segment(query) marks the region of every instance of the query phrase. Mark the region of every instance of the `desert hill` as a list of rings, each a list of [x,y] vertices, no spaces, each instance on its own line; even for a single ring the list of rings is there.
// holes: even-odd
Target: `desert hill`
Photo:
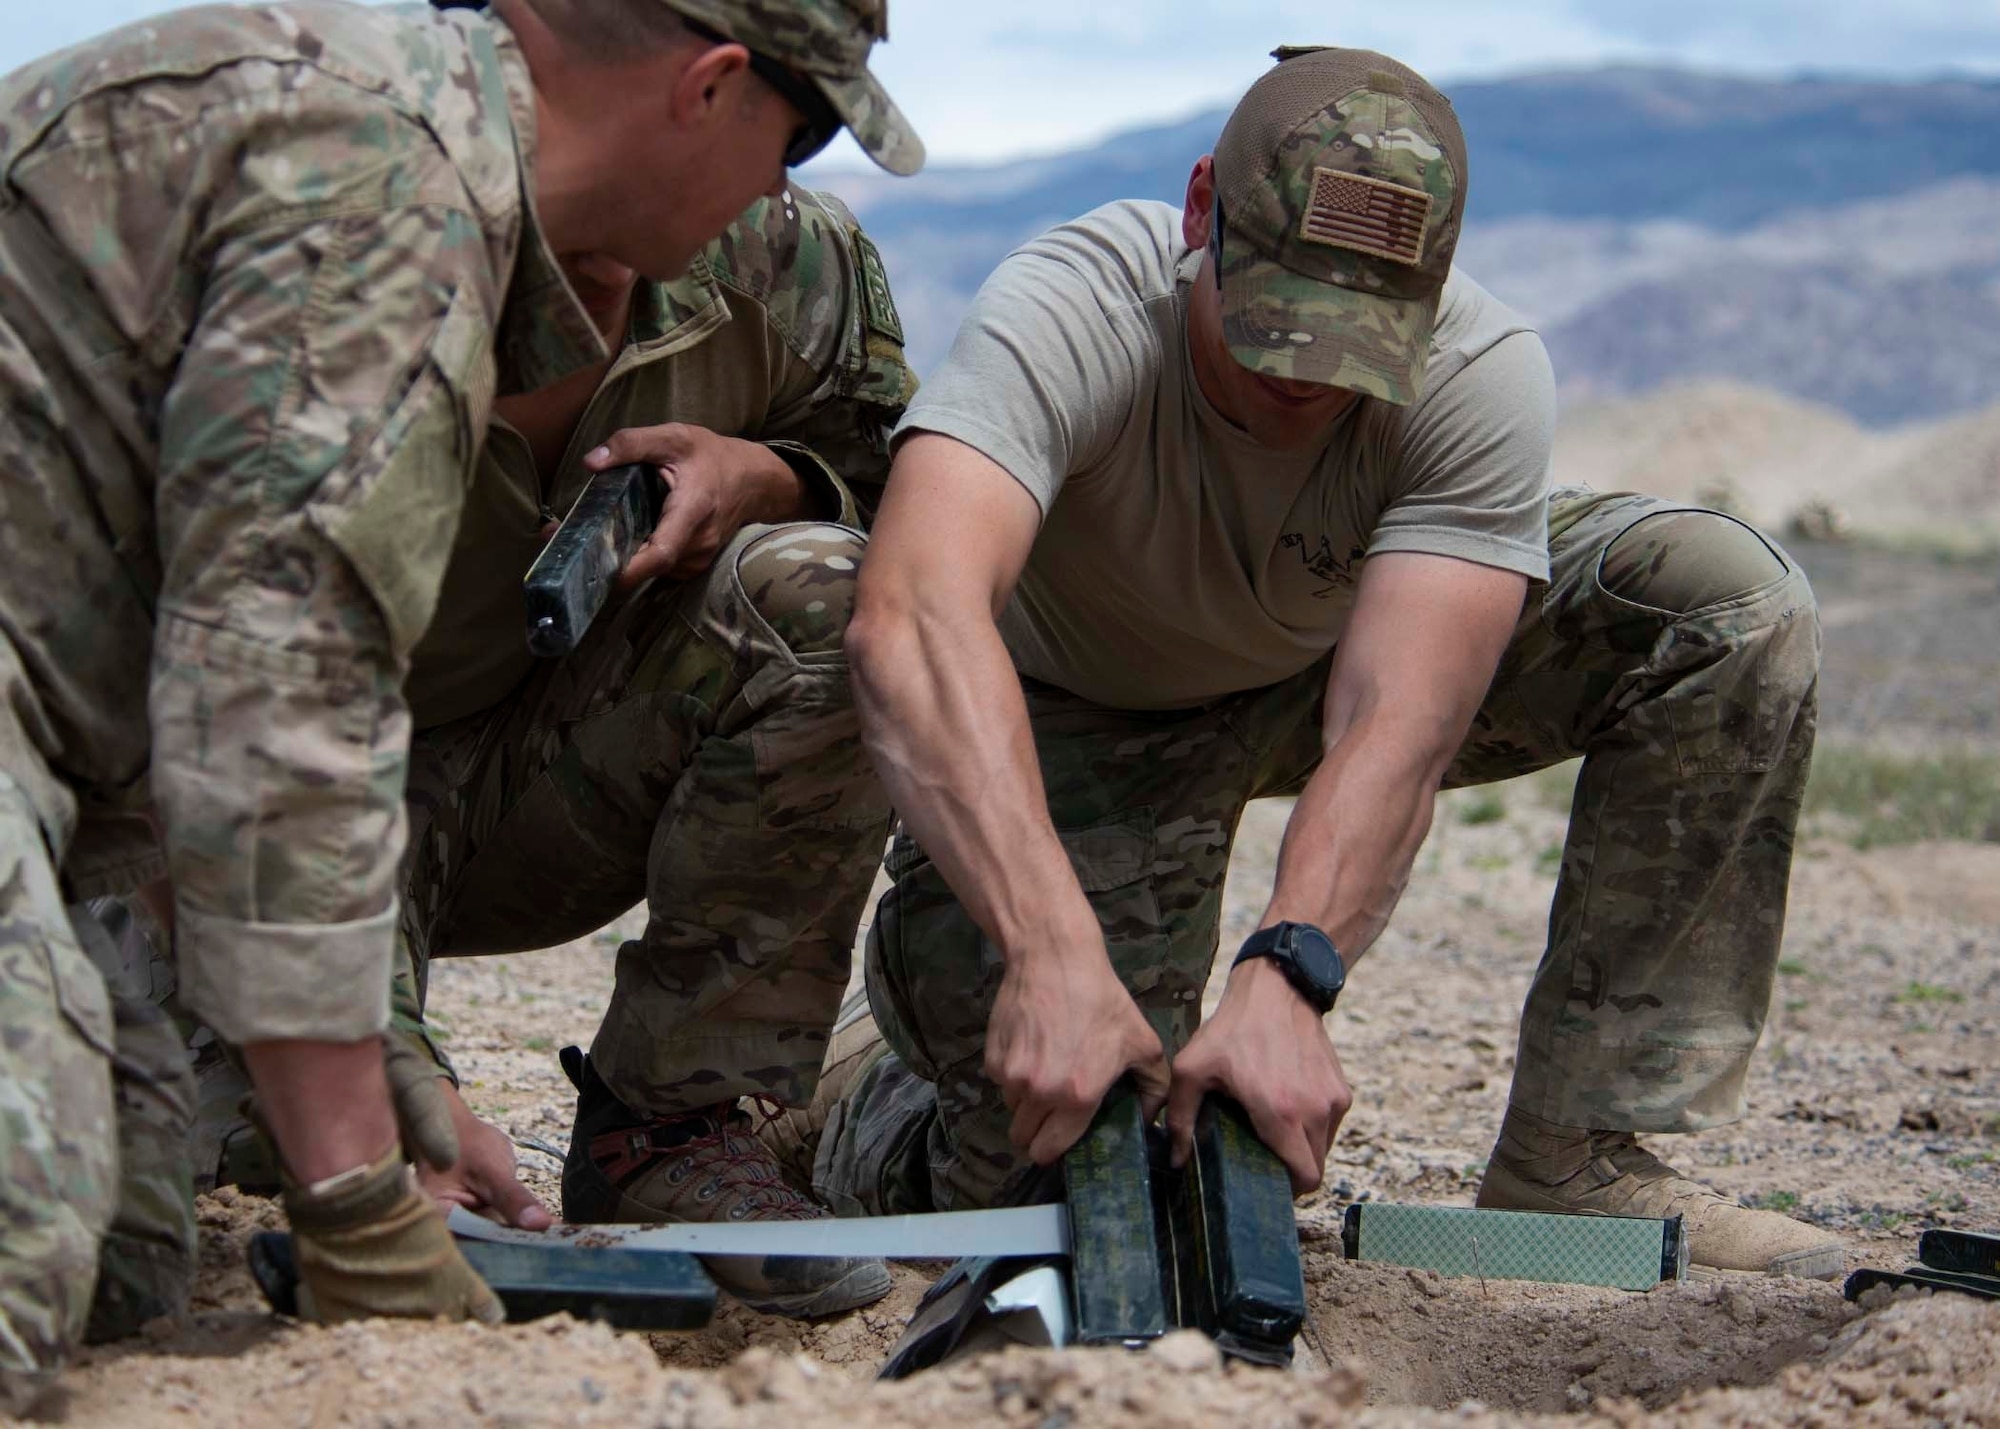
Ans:
[[[1853,527],[1882,535],[1936,536],[1944,532],[1969,545],[2000,538],[2000,405],[1943,421],[1876,431],[1839,412],[1762,390],[1722,383],[1702,383],[1663,389],[1642,397],[1575,401],[1565,407],[1559,423],[1552,478],[1559,484],[1579,483],[1728,505],[1777,531],[1829,507]]]

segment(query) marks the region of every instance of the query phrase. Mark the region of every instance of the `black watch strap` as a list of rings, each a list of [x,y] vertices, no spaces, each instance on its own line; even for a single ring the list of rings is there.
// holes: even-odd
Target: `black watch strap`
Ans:
[[[1278,965],[1294,989],[1323,1016],[1332,1010],[1345,984],[1346,965],[1328,934],[1314,925],[1285,921],[1257,932],[1246,939],[1233,963],[1266,957]]]

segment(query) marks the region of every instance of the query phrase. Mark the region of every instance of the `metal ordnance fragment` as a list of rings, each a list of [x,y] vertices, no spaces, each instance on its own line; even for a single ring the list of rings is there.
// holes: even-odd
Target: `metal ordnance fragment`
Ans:
[[[1939,1229],[1925,1230],[1919,1242],[1919,1263],[1901,1272],[1867,1269],[1854,1271],[1844,1284],[1844,1295],[1851,1301],[1858,1301],[1866,1291],[1879,1287],[1950,1291],[2000,1301],[2000,1236]]]
[[[635,464],[611,468],[592,478],[526,576],[523,589],[529,649],[539,657],[560,657],[574,650],[610,593],[613,581],[639,546],[643,545],[658,524],[664,504],[664,480],[654,467]]]

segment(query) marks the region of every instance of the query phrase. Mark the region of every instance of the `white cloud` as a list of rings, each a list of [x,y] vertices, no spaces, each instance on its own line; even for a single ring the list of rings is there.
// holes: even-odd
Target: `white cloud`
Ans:
[[[1667,61],[1758,72],[1825,69],[1914,74],[1954,67],[2000,72],[2000,5],[1984,0],[1900,0],[1892,18],[1882,0],[1512,0],[1411,0],[1397,7],[1333,6],[1322,0],[1020,0],[998,7],[963,0],[892,0],[892,42],[877,53],[876,69],[940,159],[989,159],[1063,148],[1108,132],[1230,101],[1266,66],[1266,51],[1280,42],[1323,42],[1381,48],[1439,79],[1615,60]],[[126,21],[172,8],[158,0],[0,0],[9,13],[0,29],[0,70]],[[850,148],[830,156],[832,163],[861,162]]]

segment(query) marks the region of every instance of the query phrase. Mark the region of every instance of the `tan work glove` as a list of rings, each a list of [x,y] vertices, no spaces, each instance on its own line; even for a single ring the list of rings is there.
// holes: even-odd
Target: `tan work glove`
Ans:
[[[398,1146],[380,1160],[307,1188],[285,1178],[283,1200],[291,1225],[299,1280],[298,1301],[301,1318],[329,1324],[373,1316],[466,1319],[498,1324],[504,1319],[503,1305],[462,1256],[432,1201],[416,1189]]]
[[[384,1069],[405,1152],[411,1160],[424,1162],[437,1171],[447,1171],[458,1162],[461,1150],[453,1123],[450,1106],[439,1083],[444,1074],[424,1050],[392,1031],[384,1036]]]

